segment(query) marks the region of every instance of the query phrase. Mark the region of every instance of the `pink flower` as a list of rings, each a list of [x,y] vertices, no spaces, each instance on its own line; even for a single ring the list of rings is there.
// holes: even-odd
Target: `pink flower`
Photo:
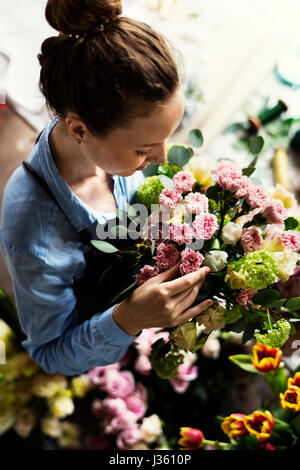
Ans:
[[[198,377],[198,370],[197,366],[193,366],[186,364],[181,364],[178,368],[179,373],[177,376],[170,380],[170,382],[175,392],[181,394],[185,393],[187,389],[190,385],[190,382],[194,380]]]
[[[174,222],[171,227],[170,230],[170,239],[174,241],[179,244],[182,244],[187,243],[187,244],[191,243],[193,239],[194,233],[192,229],[189,225],[185,223],[181,224],[180,222]]]
[[[109,398],[104,399],[102,403],[102,409],[106,416],[112,418],[119,415],[123,413],[128,409],[124,400],[120,398],[113,398],[107,397]]]
[[[122,450],[124,450],[138,443],[141,439],[141,432],[137,424],[133,426],[130,426],[120,433],[117,438],[116,443],[118,448]]]
[[[272,239],[278,238],[281,235],[285,228],[284,223],[279,223],[281,224],[268,224],[265,229],[263,233],[265,233],[267,238]]]
[[[235,197],[239,199],[240,199],[246,196],[251,186],[251,183],[248,177],[246,176],[241,176],[239,182],[239,188],[235,193]]]
[[[256,251],[261,249],[263,245],[263,239],[258,230],[254,228],[248,228],[250,229],[245,228],[247,229],[243,229],[241,240],[241,244],[243,248],[245,253]]]
[[[275,199],[270,199],[264,206],[264,210],[262,214],[267,220],[268,223],[280,223],[284,221],[288,216],[288,213],[283,204],[281,200]]]
[[[140,355],[136,360],[134,364],[134,369],[141,374],[145,376],[149,376],[152,369],[151,363],[149,357],[145,355]]]
[[[198,215],[197,215],[193,223],[194,235],[196,239],[204,239],[206,240],[211,239],[218,228],[219,227],[216,215],[203,213]]]
[[[134,393],[128,397],[127,396],[124,400],[126,404],[128,409],[134,413],[137,417],[137,419],[139,419],[145,415],[146,411],[146,404],[144,400],[139,396],[139,394]]]
[[[140,286],[151,278],[157,276],[159,273],[159,269],[155,266],[145,265],[139,272],[135,277],[136,282],[138,286]]]
[[[220,174],[217,181],[221,187],[225,190],[229,191],[232,193],[234,193],[239,189],[241,177],[236,175],[235,173],[227,173],[223,174]]]
[[[157,256],[153,258],[156,259],[157,266],[159,270],[159,271],[163,271],[175,265],[179,258],[179,253],[175,246],[170,243],[169,244],[161,243],[160,243],[157,248]]]
[[[115,371],[111,371],[107,373],[105,389],[112,397],[117,398],[124,398],[133,393],[135,386],[135,381],[133,376],[131,372],[127,371],[119,372]]]
[[[106,381],[106,376],[107,372],[113,370],[117,370],[117,372],[120,368],[120,364],[118,363],[117,363],[105,366],[98,366],[91,369],[88,373],[89,378],[94,385],[101,385],[99,386],[105,385]]]
[[[167,207],[171,209],[175,209],[177,205],[181,203],[182,199],[181,193],[174,189],[169,188],[165,188],[161,193],[159,197],[159,201],[160,203],[163,207]]]
[[[176,190],[181,193],[185,193],[189,191],[192,191],[193,186],[196,181],[191,171],[180,171],[174,175],[173,180],[175,187]]]
[[[256,208],[252,210],[249,213],[239,217],[238,218],[236,221],[239,225],[243,227],[245,224],[250,222],[254,219],[255,215],[256,215],[262,211],[262,208]]]
[[[132,412],[128,410],[127,410],[113,418],[110,423],[105,426],[105,432],[111,434],[116,434],[130,426],[135,425],[137,420],[137,419],[136,415]]]
[[[199,269],[204,259],[204,256],[199,252],[197,252],[189,248],[187,248],[181,252],[181,257],[182,261],[179,267],[182,276],[191,272],[196,271]]]
[[[189,193],[185,198],[185,207],[187,211],[188,212],[194,214],[198,214],[202,212],[207,212],[208,210],[208,199],[204,194],[198,193]]]
[[[251,208],[260,208],[264,207],[266,203],[268,198],[266,190],[261,186],[251,185],[246,196],[246,200],[248,204]]]
[[[299,296],[300,288],[300,268],[297,268],[292,276],[289,277],[288,281],[284,282],[281,281],[277,284],[281,294],[281,298],[285,298],[284,297],[288,298],[297,297]]]
[[[232,161],[226,160],[220,160],[222,161],[218,164],[217,168],[212,171],[213,176],[216,178],[221,174],[233,174],[237,177],[242,175],[242,171],[239,165]]]
[[[161,328],[148,328],[143,330],[139,337],[137,338],[135,342],[135,346],[139,354],[142,355],[150,356],[152,347],[151,349],[152,344],[158,340],[158,339],[162,338],[165,340],[167,340],[169,336],[168,332],[159,332],[163,329]]]
[[[284,231],[280,236],[280,238],[283,244],[289,249],[293,251],[298,251],[300,248],[300,232],[292,230],[287,230],[289,231]]]
[[[146,401],[147,401],[147,389],[141,384],[143,383],[138,382],[136,386],[135,393],[141,400]]]
[[[258,305],[254,304],[252,300],[253,296],[257,293],[257,290],[249,288],[245,288],[247,289],[243,289],[240,294],[236,297],[236,300],[240,305],[245,307],[245,309],[249,310],[249,307],[246,305],[250,304],[253,308],[258,308]]]

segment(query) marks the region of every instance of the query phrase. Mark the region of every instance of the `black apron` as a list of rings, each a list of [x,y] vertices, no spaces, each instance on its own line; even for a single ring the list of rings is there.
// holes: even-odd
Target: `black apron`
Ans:
[[[131,254],[121,255],[118,253],[107,254],[100,251],[91,244],[92,236],[86,229],[78,232],[82,243],[86,265],[84,276],[80,279],[74,278],[72,287],[77,301],[78,322],[81,323],[89,319],[94,315],[104,311],[123,300],[136,288],[134,276],[147,261],[151,261],[151,247],[147,245],[147,248],[142,248],[143,257],[142,255],[137,263],[137,257]],[[39,185],[58,206],[62,209],[46,182],[27,162],[23,162],[23,166],[32,176]],[[110,243],[120,250],[124,250],[129,248],[142,239],[133,241],[122,239],[115,239]],[[116,225],[124,225],[124,220],[116,216]],[[112,299],[125,290],[125,292],[116,299],[113,303]],[[132,223],[132,220],[127,217],[126,224]],[[104,272],[106,276],[102,276]],[[128,289],[131,284],[133,286]]]

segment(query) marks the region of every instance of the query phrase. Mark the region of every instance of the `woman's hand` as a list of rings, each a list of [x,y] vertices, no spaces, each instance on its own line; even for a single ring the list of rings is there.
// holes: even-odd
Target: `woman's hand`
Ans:
[[[113,309],[113,317],[116,323],[129,335],[137,335],[143,328],[164,327],[175,327],[198,315],[205,310],[213,303],[210,299],[200,303],[192,308],[189,308],[195,300],[199,290],[204,283],[206,274],[211,271],[207,266],[184,276],[177,277],[180,263],[179,261],[175,266],[156,276],[150,279],[136,289],[123,301]]]

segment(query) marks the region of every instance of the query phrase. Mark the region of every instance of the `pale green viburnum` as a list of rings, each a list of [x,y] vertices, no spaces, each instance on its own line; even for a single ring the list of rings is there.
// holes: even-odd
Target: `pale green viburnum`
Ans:
[[[136,193],[138,198],[140,202],[146,206],[150,211],[152,205],[159,204],[159,197],[164,187],[161,183],[159,179],[159,175],[156,175],[145,178],[145,181],[138,188]]]
[[[289,337],[291,327],[289,321],[282,319],[277,321],[275,325],[276,327],[264,334],[260,333],[259,330],[255,330],[254,335],[257,341],[267,346],[280,348],[288,339]]]
[[[264,289],[271,285],[276,281],[278,274],[279,268],[277,263],[274,258],[270,254],[263,250],[252,252],[247,254],[243,263],[239,271],[239,274],[243,275],[247,283],[248,287],[258,290]]]

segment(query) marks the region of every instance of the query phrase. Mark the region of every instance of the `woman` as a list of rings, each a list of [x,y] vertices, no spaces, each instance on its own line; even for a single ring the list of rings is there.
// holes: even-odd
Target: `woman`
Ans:
[[[177,326],[205,310],[212,302],[207,301],[190,308],[205,278],[206,268],[179,278],[178,264],[146,282],[121,302],[104,311],[87,311],[95,296],[87,295],[83,305],[81,296],[87,291],[74,288],[78,280],[84,280],[87,270],[86,252],[91,248],[83,241],[82,234],[95,238],[95,226],[116,215],[116,208],[125,208],[143,179],[141,169],[151,162],[163,163],[166,159],[166,140],[179,127],[184,111],[184,100],[177,68],[166,40],[146,24],[121,16],[122,9],[120,0],[47,0],[46,19],[61,34],[44,40],[39,57],[41,67],[40,86],[48,106],[55,116],[44,130],[24,166],[19,167],[11,177],[5,189],[2,211],[1,248],[12,277],[20,323],[27,337],[23,344],[30,354],[46,372],[76,375],[98,365],[106,365],[118,361],[144,328]],[[82,304],[87,310],[84,322],[78,311]]]

